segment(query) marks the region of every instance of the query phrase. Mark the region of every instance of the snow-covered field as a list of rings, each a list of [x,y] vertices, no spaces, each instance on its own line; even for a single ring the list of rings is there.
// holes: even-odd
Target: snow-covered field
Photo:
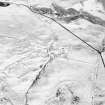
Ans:
[[[0,105],[105,105],[105,12],[104,7],[101,1],[95,0],[29,0],[0,0]]]

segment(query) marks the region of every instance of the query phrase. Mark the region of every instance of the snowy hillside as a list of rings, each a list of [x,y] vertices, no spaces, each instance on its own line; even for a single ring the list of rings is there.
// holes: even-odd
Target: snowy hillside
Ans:
[[[105,105],[105,11],[103,1],[99,0],[1,0],[0,3],[0,105]]]

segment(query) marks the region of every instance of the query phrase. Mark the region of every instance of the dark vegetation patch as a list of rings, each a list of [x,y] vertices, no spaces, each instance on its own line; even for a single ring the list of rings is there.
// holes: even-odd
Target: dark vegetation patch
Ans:
[[[10,3],[6,2],[0,2],[0,6],[2,7],[6,7],[10,5]]]

